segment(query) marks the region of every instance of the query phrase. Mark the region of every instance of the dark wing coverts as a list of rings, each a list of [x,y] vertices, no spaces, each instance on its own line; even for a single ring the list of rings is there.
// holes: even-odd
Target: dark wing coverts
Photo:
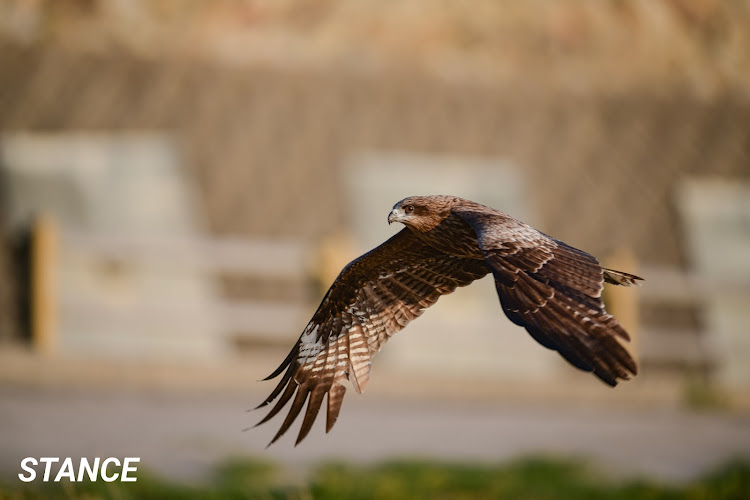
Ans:
[[[273,417],[293,398],[289,412],[271,444],[286,432],[308,401],[297,444],[308,434],[327,394],[326,432],[330,431],[338,416],[345,390],[341,382],[348,378],[360,393],[367,383],[372,357],[391,336],[437,301],[439,297],[486,275],[490,271],[484,260],[451,256],[436,250],[422,242],[408,229],[404,229],[383,244],[350,263],[335,280],[313,317],[285,360],[267,379],[283,374],[277,386],[259,407],[267,405],[280,395],[279,399],[258,426]]]
[[[453,211],[472,227],[477,235],[479,245],[492,272],[503,310],[510,320],[523,327],[541,344],[557,351],[569,362],[580,369],[592,372],[603,381],[614,386],[618,379],[628,379],[630,374],[636,374],[638,369],[627,351],[617,339],[629,340],[629,336],[616,319],[605,311],[601,295],[605,278],[614,273],[630,285],[639,277],[603,269],[593,256],[537,231],[529,226],[498,212],[484,212],[458,208]]]

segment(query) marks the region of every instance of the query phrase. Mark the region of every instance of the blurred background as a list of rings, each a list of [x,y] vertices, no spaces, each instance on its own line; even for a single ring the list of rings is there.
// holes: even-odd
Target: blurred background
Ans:
[[[228,457],[261,457],[295,472],[332,459],[359,464],[398,457],[494,462],[535,454],[584,457],[612,470],[666,480],[687,480],[733,457],[750,455],[750,3],[709,0],[522,2],[481,0],[472,2],[280,1],[0,0],[0,472],[13,478],[25,456],[142,456],[142,467],[182,479],[194,480]],[[605,265],[644,276],[643,288],[608,290],[607,306],[630,330],[641,374],[612,390],[543,348],[504,317],[488,278],[445,298],[376,356],[366,396],[349,391],[337,428],[327,437],[319,423],[303,445],[294,449],[289,438],[264,451],[279,422],[241,433],[263,415],[243,412],[261,401],[274,384],[257,382],[279,365],[342,266],[400,229],[385,223],[391,205],[413,194],[456,194],[499,209],[598,257]]]

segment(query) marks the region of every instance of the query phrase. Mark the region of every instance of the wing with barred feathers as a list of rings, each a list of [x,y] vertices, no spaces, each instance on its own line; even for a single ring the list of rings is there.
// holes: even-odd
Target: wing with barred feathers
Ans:
[[[629,340],[629,335],[614,317],[606,312],[601,296],[604,282],[622,285],[636,284],[642,278],[626,273],[602,268],[595,257],[548,236],[509,216],[485,207],[472,207],[456,207],[452,211],[470,225],[477,235],[479,245],[492,272],[502,307],[508,318],[516,324],[522,326],[541,344],[557,351],[570,363],[580,369],[592,372],[607,384],[614,386],[620,378],[624,380],[637,373],[637,367],[630,355],[620,342]]]
[[[391,336],[437,301],[439,297],[488,274],[490,270],[484,260],[451,256],[425,244],[408,229],[404,229],[383,244],[352,262],[337,277],[311,320],[285,360],[266,380],[282,375],[280,382],[259,407],[265,406],[281,396],[268,414],[257,425],[267,422],[292,399],[290,410],[270,445],[285,433],[300,413],[307,400],[307,407],[296,443],[300,442],[310,430],[326,396],[327,400],[326,432],[330,431],[338,416],[345,391],[344,380],[349,379],[359,393],[368,382],[371,359]]]

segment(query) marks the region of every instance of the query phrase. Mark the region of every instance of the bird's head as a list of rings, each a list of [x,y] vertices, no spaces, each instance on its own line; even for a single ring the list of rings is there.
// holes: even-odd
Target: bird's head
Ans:
[[[395,204],[388,216],[388,223],[399,222],[412,229],[424,232],[428,231],[436,226],[441,222],[449,215],[451,206],[456,198],[451,196],[412,196],[404,199]]]

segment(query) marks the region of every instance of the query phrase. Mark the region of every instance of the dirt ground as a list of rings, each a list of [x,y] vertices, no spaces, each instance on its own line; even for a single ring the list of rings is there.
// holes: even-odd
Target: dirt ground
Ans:
[[[140,457],[142,467],[179,480],[199,480],[207,475],[215,463],[230,457],[249,456],[281,464],[291,473],[302,472],[323,461],[334,459],[361,463],[399,457],[418,457],[448,461],[498,462],[530,455],[583,458],[595,462],[604,473],[616,476],[642,475],[667,481],[687,480],[734,457],[750,458],[750,417],[712,413],[691,413],[670,409],[619,409],[556,407],[528,404],[417,402],[375,394],[347,396],[337,427],[327,436],[319,418],[309,437],[295,449],[293,445],[297,425],[274,446],[264,449],[282,419],[277,418],[262,427],[242,432],[261,418],[263,411],[245,412],[266,394],[149,393],[121,389],[114,391],[0,387],[0,476],[14,478],[20,470],[20,460],[26,456],[95,457]]]

